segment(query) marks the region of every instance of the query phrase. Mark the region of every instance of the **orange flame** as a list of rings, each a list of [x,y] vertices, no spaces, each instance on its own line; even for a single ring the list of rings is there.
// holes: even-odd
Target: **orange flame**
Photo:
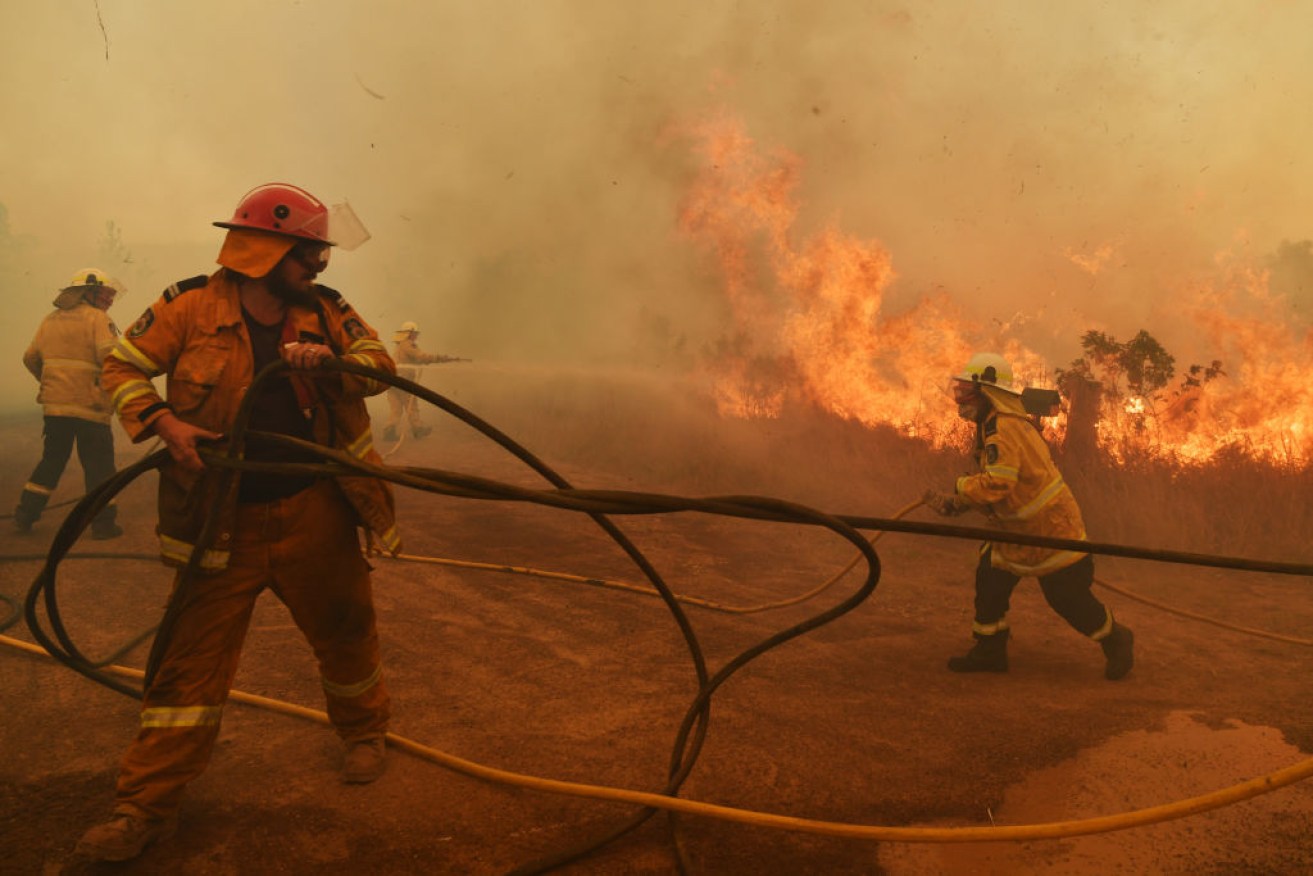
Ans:
[[[878,241],[855,238],[831,224],[809,237],[799,234],[796,192],[803,163],[788,151],[762,152],[736,120],[721,115],[692,128],[698,173],[680,209],[679,228],[712,257],[722,279],[730,324],[705,366],[720,413],[737,417],[776,417],[791,403],[807,403],[869,426],[887,426],[938,445],[961,443],[969,433],[943,389],[974,351],[993,350],[1011,359],[1019,385],[1052,385],[1047,363],[1014,339],[989,334],[962,313],[947,295],[928,296],[902,314],[884,313],[884,295],[895,276],[891,255]],[[1187,314],[1199,328],[1203,349],[1225,364],[1222,375],[1149,395],[1104,396],[1095,428],[1100,448],[1119,460],[1134,452],[1184,463],[1205,463],[1224,450],[1304,465],[1313,452],[1313,332],[1290,328],[1281,317],[1284,302],[1269,293],[1266,273],[1224,260],[1221,280],[1189,291]],[[1096,275],[1116,251],[1111,244],[1067,249],[1063,254],[1080,269]],[[1066,428],[1065,415],[1052,422],[1060,439]]]
[[[1186,392],[1162,413],[1163,439],[1180,457],[1203,463],[1224,449],[1238,450],[1252,456],[1303,466],[1313,457],[1313,330],[1290,325],[1286,300],[1270,292],[1268,273],[1227,255],[1222,257],[1222,277],[1193,291],[1186,299],[1195,303],[1185,309],[1224,367],[1225,375]]]
[[[947,376],[955,373],[979,346],[980,333],[945,296],[927,298],[905,313],[891,317],[882,312],[884,294],[894,275],[890,254],[879,242],[858,239],[831,226],[795,244],[798,207],[794,195],[802,162],[790,152],[762,155],[737,123],[721,116],[696,128],[700,172],[681,209],[680,228],[717,257],[732,326],[708,365],[721,414],[777,416],[788,399],[802,400],[869,426],[886,425],[939,444],[960,439],[964,431],[944,391]],[[1013,343],[1004,353],[1035,370],[1035,358]]]

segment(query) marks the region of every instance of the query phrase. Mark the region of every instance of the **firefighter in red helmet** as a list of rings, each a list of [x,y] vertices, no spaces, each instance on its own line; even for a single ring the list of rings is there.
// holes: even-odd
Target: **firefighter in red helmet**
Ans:
[[[393,552],[399,549],[391,492],[384,481],[366,478],[317,479],[294,474],[240,475],[235,490],[218,495],[219,472],[205,466],[197,451],[199,441],[222,446],[255,373],[280,358],[293,369],[262,386],[251,406],[250,429],[293,436],[379,463],[364,400],[386,388],[382,382],[340,372],[315,372],[316,365],[335,356],[394,374],[395,366],[377,335],[341,294],[316,282],[333,246],[327,207],[304,189],[273,183],[248,192],[229,221],[214,223],[227,230],[218,258],[221,270],[174,284],[127,330],[105,362],[101,378],[121,422],[134,442],[160,437],[173,458],[160,472],[158,533],[164,562],[181,568],[202,546],[201,575],[174,581],[171,635],[161,644],[158,668],[144,694],[138,733],[122,761],[112,819],[89,830],[77,846],[80,858],[126,861],[172,831],[185,786],[202,772],[209,760],[256,598],[266,587],[278,596],[315,652],[331,722],[343,743],[342,780],[369,783],[383,773],[390,705],[384,684],[369,573],[357,531]],[[319,461],[319,457],[251,439],[242,451],[246,460],[273,462]],[[217,512],[217,534],[208,545],[197,545],[202,527]],[[164,397],[151,382],[159,374],[167,377]]]
[[[976,424],[975,451],[980,472],[958,478],[951,494],[929,490],[922,500],[940,515],[950,516],[973,510],[986,514],[998,528],[1015,533],[1084,540],[1086,535],[1080,509],[1049,454],[1048,448],[1013,387],[1013,372],[1005,358],[988,352],[974,356],[949,384],[961,418]],[[988,541],[983,545],[975,577],[974,645],[965,655],[948,660],[948,668],[955,672],[1005,672],[1008,668],[1007,647],[1010,631],[1006,616],[1013,590],[1022,577],[1037,577],[1047,603],[1076,630],[1101,645],[1106,660],[1105,677],[1120,680],[1133,668],[1133,636],[1091,592],[1094,570],[1090,553]]]
[[[215,226],[230,229],[244,229],[274,233],[300,241],[318,242],[329,246],[333,245],[329,238],[329,208],[304,189],[280,183],[272,183],[257,187],[244,196],[228,221],[214,221]]]

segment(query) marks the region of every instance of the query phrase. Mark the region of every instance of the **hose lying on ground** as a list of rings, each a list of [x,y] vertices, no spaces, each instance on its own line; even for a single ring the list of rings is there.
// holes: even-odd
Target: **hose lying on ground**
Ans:
[[[695,664],[698,689],[677,730],[664,787],[658,795],[629,792],[644,808],[600,837],[527,866],[538,871],[567,863],[634,829],[658,809],[683,812],[683,806],[670,804],[695,764],[707,731],[710,701],[715,691],[739,669],[763,653],[849,612],[869,596],[879,580],[879,559],[858,528],[1030,544],[1170,562],[1310,575],[1313,566],[1201,555],[996,532],[992,530],[894,519],[833,516],[799,505],[765,497],[733,496],[696,499],[658,494],[574,489],[561,477],[505,435],[450,400],[405,379],[342,360],[330,360],[323,370],[349,373],[398,386],[420,396],[482,432],[541,474],[555,489],[534,490],[453,472],[417,467],[390,468],[365,461],[336,450],[283,436],[248,431],[250,404],[263,380],[288,369],[281,362],[268,366],[253,380],[231,431],[226,454],[203,448],[202,457],[208,465],[219,469],[221,495],[235,484],[238,472],[273,472],[321,477],[370,476],[417,489],[453,496],[494,501],[523,501],[588,514],[613,538],[649,578],[679,625]],[[608,515],[659,514],[692,511],[758,520],[824,526],[854,545],[868,566],[865,581],[841,603],[766,638],[732,658],[715,675],[708,673],[696,637],[676,598],[650,563],[609,519]],[[51,655],[93,680],[138,698],[142,692],[99,671],[74,645],[58,617],[55,570],[81,532],[113,496],[139,475],[164,463],[167,453],[160,451],[121,471],[77,504],[52,541],[50,553],[25,602],[25,615],[34,636]],[[202,531],[189,566],[181,574],[152,649],[144,679],[149,680],[158,665],[179,608],[186,603],[199,559],[216,534],[217,503]],[[247,434],[314,454],[322,463],[258,463],[241,458]],[[43,599],[52,634],[42,630],[36,608]]]
[[[781,815],[620,788],[548,779],[490,767],[443,752],[390,732],[387,737],[390,746],[474,778],[536,791],[639,805],[774,829],[849,839],[912,843],[950,843],[1024,841],[1068,838],[1146,826],[1214,810],[1265,794],[1313,777],[1313,758],[1230,787],[1178,801],[1115,815],[1037,824],[978,827],[897,827],[837,822]],[[329,725],[329,719],[324,712],[233,689],[230,700]],[[25,642],[0,635],[0,643],[44,657],[46,652]],[[114,665],[109,670],[129,678],[143,678],[143,671]]]
[[[655,569],[629,540],[599,509],[606,504],[599,500],[564,498],[545,502],[587,513],[619,544],[659,591],[681,630],[694,661],[699,690],[676,734],[665,791],[674,794],[692,769],[705,738],[710,696],[732,673],[763,652],[852,610],[873,590],[878,579],[878,558],[859,532],[827,515],[773,499],[745,499],[686,501],[655,497],[655,506],[642,512],[632,508],[625,513],[663,513],[679,510],[701,510],[719,514],[732,505],[751,508],[747,516],[788,519],[800,515],[814,525],[828,526],[855,545],[867,558],[869,571],[864,586],[839,605],[770,637],[731,660],[712,678],[707,671],[698,641],[682,610]],[[71,640],[59,617],[56,593],[56,568],[93,517],[119,491],[141,474],[166,462],[164,454],[157,452],[116,474],[77,504],[53,539],[48,559],[29,591],[24,612],[33,635],[51,655],[88,677],[121,692],[140,698],[142,692],[96,669]],[[282,362],[270,364],[258,374],[245,395],[229,435],[226,455],[204,450],[205,463],[219,468],[219,496],[233,488],[237,471],[274,471],[329,476],[368,474],[408,486],[443,492],[441,481],[366,463],[341,452],[279,436],[261,436],[297,446],[324,459],[324,464],[265,466],[241,460],[253,402],[263,381],[288,370]],[[517,443],[460,406],[406,379],[340,359],[326,363],[323,370],[344,372],[396,385],[430,401],[495,440],[564,493],[571,492],[567,482]],[[158,666],[180,608],[187,603],[201,557],[217,533],[217,502],[204,525],[188,565],[180,574],[151,651],[145,675],[147,685]],[[536,866],[549,867],[577,857],[634,829],[656,811],[647,807],[604,835]],[[43,602],[52,631],[48,635],[41,626],[36,607]],[[495,489],[498,498],[527,498],[530,493],[514,490],[504,495]],[[467,487],[456,485],[457,496]]]
[[[370,550],[369,556],[374,559],[437,565],[557,580],[624,591],[647,596],[659,596],[654,589],[627,581],[546,570],[529,567],[399,553],[393,556]],[[1122,596],[1166,613],[1244,634],[1302,646],[1313,646],[1313,639],[1297,637],[1231,623],[1198,613],[1176,608],[1097,578],[1094,583]],[[821,585],[798,596],[769,603],[747,606],[736,606],[676,592],[675,597],[682,604],[729,614],[748,614],[790,606],[809,600],[823,592],[852,570],[860,559],[858,554],[851,562]],[[916,503],[899,511],[893,519],[898,519],[921,503]]]

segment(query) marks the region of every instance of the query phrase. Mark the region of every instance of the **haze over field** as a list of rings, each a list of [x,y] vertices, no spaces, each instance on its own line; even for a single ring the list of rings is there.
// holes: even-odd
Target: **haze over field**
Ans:
[[[302,185],[329,202],[348,200],[375,237],[358,252],[336,254],[323,282],[340,289],[385,334],[405,319],[421,323],[427,348],[487,361],[511,359],[608,367],[693,361],[729,331],[723,276],[678,221],[706,159],[693,132],[710,120],[735,125],[762,161],[794,168],[792,240],[832,228],[889,256],[883,308],[894,314],[935,293],[1059,367],[1079,354],[1080,333],[1095,327],[1124,338],[1146,327],[1184,360],[1208,360],[1211,344],[1180,321],[1179,305],[1226,267],[1274,268],[1268,288],[1293,295],[1277,312],[1302,335],[1309,311],[1313,113],[1304,97],[1313,67],[1305,50],[1313,8],[1294,2],[870,3],[378,2],[247,0],[212,5],[120,0],[53,3],[19,0],[0,6],[0,206],[0,278],[9,301],[10,366],[0,370],[0,407],[30,406],[33,386],[17,360],[59,285],[77,268],[98,264],[130,288],[111,313],[126,328],[169,282],[213,269],[224,220],[247,189],[272,179]],[[106,246],[111,221],[120,245]]]

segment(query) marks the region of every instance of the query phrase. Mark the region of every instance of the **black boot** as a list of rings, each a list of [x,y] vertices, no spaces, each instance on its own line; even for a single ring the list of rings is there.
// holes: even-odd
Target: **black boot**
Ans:
[[[16,531],[23,534],[31,533],[36,518],[20,504],[16,509],[13,517]]]
[[[1110,680],[1120,680],[1129,673],[1133,665],[1133,634],[1130,629],[1114,621],[1112,632],[1099,642],[1106,657],[1105,677]]]
[[[91,526],[91,538],[97,540],[110,540],[121,536],[125,531],[116,523],[117,508],[111,505],[102,510],[93,520]]]
[[[974,634],[977,642],[964,656],[949,658],[948,667],[951,671],[962,673],[977,672],[1005,672],[1009,669],[1006,649],[1010,631],[1005,629],[991,635]]]
[[[15,510],[14,518],[16,530],[21,533],[30,533],[34,525],[40,518],[45,507],[49,500],[49,495],[25,488],[20,495],[20,500]]]

